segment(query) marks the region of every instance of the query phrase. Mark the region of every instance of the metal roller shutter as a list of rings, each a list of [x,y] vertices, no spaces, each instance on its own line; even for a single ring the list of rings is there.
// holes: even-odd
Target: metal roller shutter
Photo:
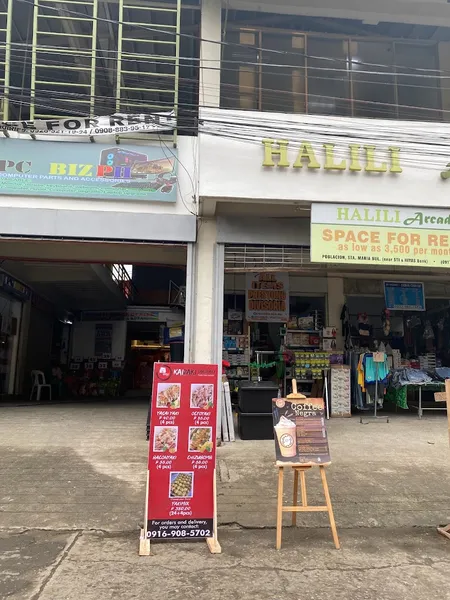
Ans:
[[[282,246],[234,244],[236,245],[225,245],[224,260],[225,272],[278,271],[301,272],[313,272],[324,275],[331,273],[348,274],[354,276],[359,273],[367,275],[368,271],[368,265],[315,263],[310,262],[310,246]],[[393,276],[397,274],[407,274],[415,280],[419,277],[430,277],[449,280],[450,269],[413,266],[405,267],[382,265],[370,265],[370,274],[375,277],[378,272],[379,277]]]

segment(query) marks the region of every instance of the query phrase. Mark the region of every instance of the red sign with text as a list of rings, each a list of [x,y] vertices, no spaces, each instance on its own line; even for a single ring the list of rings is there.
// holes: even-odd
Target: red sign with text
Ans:
[[[217,365],[208,365],[177,363],[155,363],[154,369],[150,424],[148,513],[147,536],[153,539],[188,538],[205,538],[213,536],[214,501],[214,488],[213,483],[216,452],[216,426],[218,370]]]

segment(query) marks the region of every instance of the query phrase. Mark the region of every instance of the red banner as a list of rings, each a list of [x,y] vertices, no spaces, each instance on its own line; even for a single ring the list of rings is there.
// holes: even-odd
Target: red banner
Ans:
[[[218,370],[217,365],[207,365],[176,363],[155,363],[154,369],[150,426],[148,515],[147,534],[151,539],[192,538],[204,538],[213,537],[214,500],[214,475],[216,451],[216,426]]]

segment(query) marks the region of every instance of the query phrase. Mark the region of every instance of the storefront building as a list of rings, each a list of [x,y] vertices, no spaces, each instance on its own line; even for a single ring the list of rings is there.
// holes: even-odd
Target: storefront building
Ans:
[[[1,140],[0,253],[2,259],[0,284],[1,314],[1,396],[30,395],[33,371],[43,371],[47,378],[56,365],[71,379],[90,378],[88,371],[99,372],[103,380],[109,372],[122,381],[128,377],[128,386],[148,395],[148,387],[139,378],[140,364],[167,355],[173,350],[172,341],[163,331],[177,324],[176,342],[188,345],[192,309],[191,278],[193,250],[196,239],[196,219],[193,185],[194,138],[179,137],[177,147],[166,143],[121,139],[119,144],[108,136],[98,136],[94,142],[85,139],[54,141],[47,136],[13,138]],[[136,265],[134,280],[123,265]],[[127,375],[127,355],[132,357],[132,364]],[[143,281],[136,283],[138,273],[143,273]],[[84,387],[80,385],[72,392],[78,394]],[[164,278],[160,272],[164,265],[167,272]],[[149,281],[150,292],[143,284]]]
[[[203,215],[196,248],[197,259],[202,258],[203,272],[197,275],[197,296],[194,347],[196,360],[220,362],[224,356],[231,364],[230,379],[250,379],[258,361],[267,367],[281,349],[305,352],[304,359],[311,362],[312,353],[324,350],[340,353],[366,347],[360,330],[368,327],[371,341],[389,343],[396,327],[396,338],[407,338],[406,343],[394,343],[400,352],[397,362],[414,356],[422,362],[445,364],[443,341],[438,341],[438,331],[446,332],[450,290],[448,283],[450,259],[450,207],[445,140],[450,133],[448,126],[428,123],[408,123],[408,136],[402,136],[402,124],[378,120],[375,132],[372,121],[264,113],[249,113],[204,109],[205,123],[200,139],[200,203]],[[408,314],[421,317],[421,334],[430,320],[433,342],[421,343],[407,318]],[[305,379],[304,392],[316,377],[309,367],[307,375],[300,367],[296,378]],[[419,294],[415,305],[405,290],[412,287]],[[225,121],[230,136],[215,135]],[[382,310],[391,310],[393,323],[387,323]],[[238,345],[241,359],[230,358]],[[298,326],[289,328],[291,318],[297,319]],[[307,315],[317,315],[311,323],[304,320]],[[288,325],[287,339],[279,329]],[[443,140],[430,148],[428,142],[432,140]],[[394,282],[388,295],[387,281]],[[242,320],[230,327],[230,319]],[[280,382],[281,377],[267,376]],[[350,321],[347,328],[344,312]]]

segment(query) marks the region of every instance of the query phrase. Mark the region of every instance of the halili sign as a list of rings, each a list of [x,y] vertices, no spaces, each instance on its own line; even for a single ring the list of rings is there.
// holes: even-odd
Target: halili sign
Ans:
[[[332,143],[325,143],[313,146],[309,141],[302,141],[297,149],[293,148],[287,140],[262,139],[264,150],[262,167],[287,169],[288,168],[299,169],[305,168],[314,170],[322,169],[326,171],[346,171],[356,173],[361,172],[379,174],[387,173],[394,174],[404,173],[401,164],[401,151],[400,147],[390,146],[380,150],[374,145],[349,144],[348,146],[337,147]],[[445,181],[450,180],[450,162],[440,173],[441,179]]]
[[[281,140],[263,139],[262,143],[264,147],[264,154],[263,167],[271,167],[300,169],[304,166],[310,169],[324,169],[330,171],[343,171],[377,173],[386,173],[399,174],[403,172],[400,162],[400,148],[392,146],[377,153],[377,148],[373,145],[361,146],[357,144],[351,144],[347,147],[348,153],[348,158],[337,158],[337,150],[334,143],[325,143],[316,149],[307,140],[301,143],[299,149],[290,151],[288,140]]]
[[[311,258],[313,262],[368,264],[407,265],[450,268],[450,211],[437,209],[419,210],[412,208],[326,204],[313,204],[311,220]]]

